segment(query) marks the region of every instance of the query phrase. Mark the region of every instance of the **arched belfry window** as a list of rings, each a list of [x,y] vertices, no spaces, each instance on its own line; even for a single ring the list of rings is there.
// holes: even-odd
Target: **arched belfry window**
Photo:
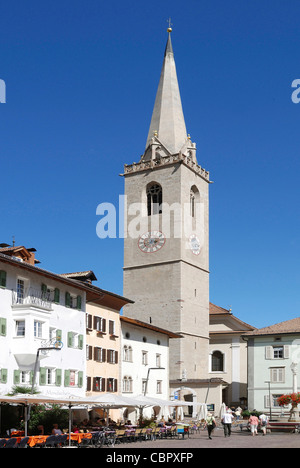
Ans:
[[[152,183],[147,186],[146,192],[147,196],[147,208],[148,216],[150,216],[153,214],[161,214],[162,212],[162,186],[156,183]]]
[[[200,195],[199,191],[195,185],[191,187],[190,194],[190,213],[193,218],[197,217],[196,216],[196,206],[198,202],[199,204],[200,199]]]

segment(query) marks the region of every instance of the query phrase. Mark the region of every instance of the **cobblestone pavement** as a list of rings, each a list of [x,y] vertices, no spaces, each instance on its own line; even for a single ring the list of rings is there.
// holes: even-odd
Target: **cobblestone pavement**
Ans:
[[[182,449],[183,450],[189,449],[214,448],[295,448],[300,448],[300,434],[282,433],[273,433],[263,436],[261,432],[257,436],[253,436],[247,431],[242,431],[234,430],[230,437],[225,438],[222,428],[216,428],[212,436],[212,440],[209,440],[206,430],[196,434],[191,434],[189,438],[180,439],[176,438],[172,439],[161,439],[130,443],[116,444],[114,448],[117,452],[118,448],[129,450],[133,452],[135,448],[140,449],[145,448],[149,449],[164,450]]]

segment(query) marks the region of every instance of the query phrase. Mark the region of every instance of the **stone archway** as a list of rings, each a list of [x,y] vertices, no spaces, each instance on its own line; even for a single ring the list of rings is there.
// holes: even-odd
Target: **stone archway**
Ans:
[[[188,406],[184,407],[184,415],[187,416],[195,418],[197,415],[197,406],[192,404],[198,403],[197,402],[197,395],[193,389],[189,387],[183,385],[179,387],[178,387],[173,390],[172,391],[171,395],[171,399],[178,400],[182,400],[187,402],[191,402],[191,406]]]

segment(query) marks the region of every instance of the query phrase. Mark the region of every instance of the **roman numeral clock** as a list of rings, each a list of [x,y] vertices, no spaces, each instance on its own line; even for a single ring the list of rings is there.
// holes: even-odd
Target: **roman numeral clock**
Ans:
[[[159,231],[148,231],[139,237],[138,242],[138,246],[141,251],[145,253],[154,253],[161,249],[165,244],[166,240],[166,239],[163,233]]]

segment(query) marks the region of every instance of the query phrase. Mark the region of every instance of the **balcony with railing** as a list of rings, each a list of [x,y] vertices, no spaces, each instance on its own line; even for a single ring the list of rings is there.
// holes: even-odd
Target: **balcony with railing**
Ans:
[[[42,291],[37,290],[30,288],[27,290],[18,289],[12,291],[12,309],[20,309],[33,308],[40,309],[48,311],[52,311],[52,302],[51,298],[49,294]]]

